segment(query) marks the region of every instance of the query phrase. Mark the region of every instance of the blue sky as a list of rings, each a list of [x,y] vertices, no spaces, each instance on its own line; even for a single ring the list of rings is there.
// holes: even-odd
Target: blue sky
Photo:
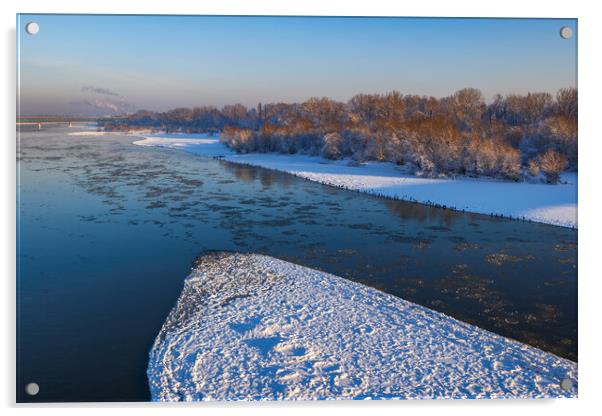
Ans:
[[[498,93],[554,92],[561,87],[576,86],[577,22],[573,19],[464,19],[408,18],[251,17],[44,15],[20,15],[17,20],[19,50],[21,115],[49,115],[54,114],[99,115],[140,109],[165,110],[179,106],[222,105],[240,102],[250,106],[262,102],[301,102],[313,96],[325,96],[345,101],[357,93],[379,93],[394,90],[407,94],[446,96],[461,88],[472,87],[481,89],[488,100]],[[26,35],[24,28],[31,20],[40,24],[40,32],[34,36]],[[575,36],[567,41],[558,35],[561,26],[571,26]]]

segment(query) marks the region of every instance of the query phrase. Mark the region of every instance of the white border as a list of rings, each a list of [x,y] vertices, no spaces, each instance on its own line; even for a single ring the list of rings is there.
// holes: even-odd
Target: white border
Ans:
[[[4,267],[2,310],[2,377],[0,383],[1,404],[11,412],[19,408],[27,412],[42,411],[47,415],[79,414],[84,406],[89,414],[105,414],[109,408],[128,407],[128,414],[137,415],[152,411],[166,413],[174,410],[222,414],[239,413],[265,415],[286,413],[291,415],[324,414],[342,411],[353,416],[372,411],[388,414],[406,412],[453,415],[487,414],[492,416],[518,412],[544,412],[548,415],[588,413],[597,407],[601,375],[599,322],[602,273],[597,244],[602,232],[596,211],[600,209],[600,163],[602,156],[602,140],[598,121],[602,96],[599,78],[602,73],[600,47],[602,20],[595,7],[596,2],[506,0],[499,2],[460,0],[438,0],[398,2],[379,0],[360,1],[352,0],[221,0],[206,1],[178,0],[98,0],[85,2],[26,0],[5,0],[1,3],[2,39],[2,67],[3,98],[0,102],[3,132],[2,142],[3,196],[1,223],[1,263]],[[208,404],[184,405],[121,404],[26,406],[14,404],[15,390],[15,145],[15,16],[16,12],[27,13],[211,14],[284,15],[460,16],[489,17],[566,17],[579,18],[580,155],[579,228],[579,399],[573,400],[451,402],[447,401],[397,402],[296,403]]]

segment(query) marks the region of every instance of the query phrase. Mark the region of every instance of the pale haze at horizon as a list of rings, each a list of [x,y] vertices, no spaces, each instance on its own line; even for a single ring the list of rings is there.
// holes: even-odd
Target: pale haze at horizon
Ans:
[[[556,92],[560,88],[577,87],[577,23],[575,19],[474,19],[396,18],[155,16],[33,15],[22,15],[17,18],[20,98],[19,115],[106,115],[143,109],[165,111],[172,108],[211,105],[218,107],[236,103],[253,106],[260,102],[301,102],[314,96],[346,101],[357,93],[383,93],[394,89],[403,93],[443,97],[465,87],[479,88],[489,101],[498,93]],[[25,25],[32,21],[39,23],[40,31],[34,36],[25,34]],[[558,31],[566,25],[574,31],[572,39],[563,39]]]

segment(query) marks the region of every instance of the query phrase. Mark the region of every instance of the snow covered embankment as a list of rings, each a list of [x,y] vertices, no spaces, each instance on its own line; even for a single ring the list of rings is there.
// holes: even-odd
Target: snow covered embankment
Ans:
[[[197,266],[186,280],[181,296],[166,321],[152,348],[147,372],[153,401],[313,399],[377,399],[574,397],[577,393],[577,364],[529,346],[507,339],[388,294],[329,274],[262,255],[217,252],[200,257]]]
[[[87,131],[83,131],[73,132],[67,133],[68,136],[103,136],[107,135],[116,134],[117,133],[101,131],[96,131],[91,129]]]
[[[372,162],[359,166],[348,166],[348,160],[329,161],[322,158],[302,155],[260,154],[237,154],[229,149],[216,138],[201,134],[193,135],[181,135],[153,136],[134,142],[139,145],[163,147],[182,150],[204,156],[215,157],[219,156],[230,162],[252,165],[285,172],[317,182],[376,195],[429,204],[442,205],[459,210],[485,214],[492,214],[568,227],[577,227],[577,173],[567,173],[562,176],[562,184],[552,185],[465,178],[452,180],[444,179],[422,178],[400,172],[396,165],[390,163]]]

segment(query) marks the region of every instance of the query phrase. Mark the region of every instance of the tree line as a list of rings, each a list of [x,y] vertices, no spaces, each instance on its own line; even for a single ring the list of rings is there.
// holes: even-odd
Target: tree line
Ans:
[[[148,128],[170,132],[219,132],[221,140],[229,147],[239,153],[264,152],[317,155],[330,159],[350,158],[357,163],[368,161],[386,161],[405,166],[417,175],[434,176],[486,176],[515,180],[540,180],[556,184],[563,170],[577,170],[577,90],[573,88],[560,89],[554,96],[548,93],[498,95],[487,105],[479,89],[467,88],[442,98],[402,94],[396,91],[383,94],[358,94],[345,103],[326,98],[312,98],[302,103],[282,103],[260,104],[251,109],[240,104],[228,105],[220,109],[214,107],[178,108],[165,112],[139,111],[130,115],[99,120],[100,125],[107,130],[125,130]]]

